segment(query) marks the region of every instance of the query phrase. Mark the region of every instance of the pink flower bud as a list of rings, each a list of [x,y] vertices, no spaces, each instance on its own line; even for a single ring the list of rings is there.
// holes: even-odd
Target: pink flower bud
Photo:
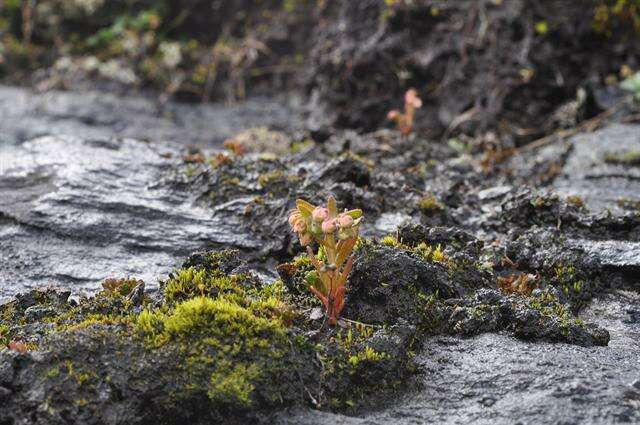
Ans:
[[[289,224],[293,227],[297,221],[301,218],[301,214],[296,210],[295,210],[291,212],[288,218],[288,220]]]
[[[417,92],[415,89],[410,89],[406,92],[405,97],[405,103],[409,105],[411,105],[416,108],[420,108],[422,105],[422,100],[418,97]]]
[[[395,120],[399,118],[399,111],[395,110],[391,110],[393,111],[389,111],[387,115],[387,119],[391,120]]]
[[[352,227],[354,222],[353,218],[350,215],[346,214],[343,214],[339,215],[337,220],[340,228],[345,229]]]
[[[317,207],[313,210],[312,215],[312,217],[314,221],[319,223],[322,222],[328,218],[329,213],[327,209],[323,207]]]
[[[331,219],[333,220],[325,220],[322,224],[322,229],[323,233],[327,234],[335,232],[336,228],[336,224],[335,219]]]

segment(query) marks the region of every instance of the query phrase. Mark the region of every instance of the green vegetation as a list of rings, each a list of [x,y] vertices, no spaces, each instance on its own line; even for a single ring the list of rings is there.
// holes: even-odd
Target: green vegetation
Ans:
[[[607,153],[605,156],[605,161],[608,163],[626,165],[640,165],[640,151],[630,151],[622,153]]]
[[[286,330],[282,320],[287,314],[276,311],[282,302],[264,293],[262,298],[253,300],[222,296],[214,298],[199,296],[179,303],[172,309],[166,312],[162,310],[144,311],[138,316],[136,327],[150,345],[157,348],[173,343],[177,344],[191,370],[185,371],[197,379],[196,372],[210,375],[209,379],[202,383],[210,399],[215,402],[229,402],[234,405],[247,406],[251,404],[251,398],[258,380],[264,373],[285,367],[280,360],[285,356],[287,345]]]
[[[640,72],[637,72],[628,77],[620,83],[620,87],[624,90],[630,91],[635,94],[636,99],[640,100]]]
[[[630,30],[640,34],[640,0],[597,0],[594,15],[594,27],[597,31],[605,34],[609,36],[613,36],[626,30]]]
[[[352,252],[358,240],[359,226],[362,219],[362,211],[358,209],[338,213],[336,200],[330,196],[326,207],[320,206],[314,206],[303,200],[296,200],[296,208],[289,216],[289,223],[300,240],[300,244],[307,247],[308,256],[315,268],[317,278],[309,288],[313,294],[319,298],[325,307],[329,324],[336,325],[340,314],[344,306],[347,279],[353,265],[354,259]],[[315,241],[320,247],[318,255],[314,254],[309,245]]]
[[[253,4],[249,7],[233,4],[218,8],[202,3],[162,0],[157,1],[143,0],[112,1],[100,0],[39,0],[35,2],[24,2],[20,0],[5,0],[0,7],[0,75],[16,78],[20,75],[26,76],[35,69],[52,66],[59,72],[76,71],[129,85],[151,84],[168,93],[180,92],[184,95],[207,100],[217,95],[229,98],[244,98],[248,83],[259,81],[275,72],[263,66],[271,61],[270,52],[262,38],[266,37],[271,27],[285,17],[298,16],[303,20],[313,8],[318,7],[314,1],[286,0]],[[304,52],[295,51],[279,60],[282,69],[299,62]]]
[[[438,200],[435,196],[432,195],[421,198],[418,205],[421,211],[426,215],[432,215],[441,211],[444,210],[444,206]]]

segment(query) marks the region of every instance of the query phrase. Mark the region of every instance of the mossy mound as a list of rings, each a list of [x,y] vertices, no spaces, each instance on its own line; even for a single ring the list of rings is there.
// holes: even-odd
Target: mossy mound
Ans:
[[[1,307],[3,341],[28,340],[31,351],[23,353],[11,350],[0,351],[0,381],[6,408],[0,412],[0,422],[28,416],[34,423],[171,423],[225,421],[229,423],[262,420],[265,414],[278,407],[310,404],[323,409],[350,410],[381,397],[381,388],[393,389],[410,370],[409,351],[416,332],[410,325],[385,327],[351,323],[339,328],[321,328],[293,304],[290,296],[280,281],[267,284],[250,275],[233,273],[241,263],[233,251],[195,254],[163,284],[163,294],[155,299],[134,297],[135,289],[121,293],[113,289],[125,287],[124,281],[77,303],[68,300],[69,294],[52,290],[34,291]],[[50,308],[50,313],[37,319],[24,313],[35,307]]]
[[[580,345],[608,345],[609,333],[598,326],[582,322],[575,314],[593,295],[600,286],[597,274],[579,269],[585,259],[575,252],[564,256],[556,256],[553,264],[532,269],[523,261],[520,269],[502,264],[505,257],[493,257],[481,248],[482,243],[469,234],[454,228],[433,228],[411,225],[400,229],[397,237],[388,236],[378,241],[360,241],[356,249],[356,262],[351,276],[344,315],[351,319],[378,325],[408,325],[415,328],[420,339],[432,334],[456,334],[468,336],[484,332],[506,331],[521,339],[568,343]],[[307,276],[312,269],[302,257],[293,262],[280,267],[281,276],[288,287],[303,294],[308,285]],[[534,272],[530,276],[532,287],[525,291],[498,290],[502,279],[514,279],[527,271]],[[518,246],[514,244],[506,251],[510,253]]]

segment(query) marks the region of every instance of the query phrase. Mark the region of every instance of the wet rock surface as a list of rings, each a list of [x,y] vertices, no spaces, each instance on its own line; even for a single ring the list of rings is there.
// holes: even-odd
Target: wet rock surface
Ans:
[[[556,178],[552,185],[562,194],[572,194],[582,197],[587,207],[596,210],[608,210],[619,214],[625,211],[625,206],[631,206],[640,201],[640,167],[614,160],[640,151],[640,133],[637,126],[622,125],[617,124],[595,133],[579,135],[572,139],[573,151],[564,167],[561,175]]]
[[[263,126],[288,127],[295,123],[296,110],[286,107],[286,99],[255,99],[236,105],[213,104],[205,105],[193,105],[169,102],[161,103],[154,97],[124,97],[101,91],[50,91],[39,93],[23,88],[0,85],[0,114],[3,118],[0,124],[0,143],[22,142],[45,135],[71,135],[87,139],[100,139],[117,137],[143,139],[153,141],[172,141],[183,144],[204,145],[218,145],[225,139],[246,128]]]
[[[249,153],[239,156],[213,148],[190,150],[178,143],[102,137],[49,136],[0,146],[0,298],[25,293],[1,307],[3,344],[17,338],[28,344],[26,354],[7,349],[0,354],[0,396],[9,403],[0,420],[18,423],[26,416],[36,423],[92,422],[149,423],[170,414],[174,421],[245,420],[286,423],[380,423],[557,422],[570,416],[578,422],[601,423],[639,420],[637,378],[639,327],[637,305],[640,221],[630,202],[609,215],[605,209],[617,206],[616,186],[590,178],[592,170],[615,170],[615,182],[627,182],[619,195],[633,200],[635,164],[619,160],[591,145],[597,141],[617,155],[637,149],[637,125],[616,125],[512,159],[525,164],[512,174],[484,170],[477,159],[443,144],[386,131],[367,134],[333,132],[322,137],[283,131],[278,154],[248,144]],[[344,317],[366,324],[327,330],[313,310],[320,306],[304,287],[309,265],[293,257],[301,251],[287,229],[286,216],[298,196],[316,203],[332,192],[343,206],[364,209],[366,242],[358,246]],[[230,340],[223,325],[183,328],[182,315],[199,312],[195,319],[210,320],[206,312],[229,306],[252,328],[239,351],[226,347]],[[202,253],[189,257],[179,272],[170,270],[193,251],[234,248],[238,252],[211,263],[218,254]],[[24,291],[50,282],[70,288],[71,292]],[[255,341],[256,334],[278,349],[276,360]],[[534,179],[559,163],[561,167],[554,179]],[[226,375],[217,368],[225,362],[243,365]],[[278,262],[283,288],[272,290]],[[117,351],[134,362],[110,362]],[[77,299],[80,290],[98,294],[94,298]],[[253,358],[245,356],[247,347],[258,348]],[[97,364],[103,365],[97,375],[89,372]],[[591,163],[580,168],[588,152]],[[194,274],[204,270],[206,281]],[[161,380],[149,379],[169,371]]]

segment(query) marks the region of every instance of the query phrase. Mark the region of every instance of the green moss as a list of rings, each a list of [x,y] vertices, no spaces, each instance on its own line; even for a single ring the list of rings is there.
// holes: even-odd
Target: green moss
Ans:
[[[399,245],[399,244],[398,240],[393,236],[389,235],[384,237],[380,240],[380,244],[391,247],[395,247]]]
[[[245,275],[228,275],[222,272],[223,268],[237,259],[226,254],[207,253],[202,255],[197,261],[187,267],[173,273],[170,278],[162,285],[166,302],[169,303],[174,303],[198,296],[215,296],[220,293],[238,293],[242,291],[239,284],[247,278]]]
[[[424,214],[428,215],[432,215],[441,211],[444,210],[444,205],[438,201],[434,195],[424,197],[419,201],[418,205],[420,209]]]
[[[125,325],[129,323],[131,319],[128,316],[107,314],[90,314],[77,323],[73,323],[66,325],[60,325],[57,330],[75,330],[84,329],[96,325],[104,326],[105,325]]]
[[[60,368],[57,366],[55,366],[48,370],[45,376],[50,379],[57,378],[60,374]]]
[[[81,386],[96,378],[98,376],[92,372],[85,372],[77,368],[71,360],[66,360],[63,364],[66,369],[67,376],[72,380],[78,385]],[[48,377],[52,377],[49,374]]]
[[[585,206],[584,200],[579,196],[573,195],[569,196],[567,196],[566,201],[570,204],[574,205],[578,208],[583,209]]]
[[[369,346],[374,331],[382,328],[354,322],[348,329],[327,328],[315,339],[309,337],[309,331],[317,331],[317,323],[309,322],[301,311],[306,305],[293,305],[297,300],[280,281],[266,285],[246,275],[229,276],[226,271],[236,269],[237,254],[226,253],[202,253],[191,256],[182,269],[175,271],[163,287],[166,298],[163,302],[146,304],[141,312],[113,290],[103,291],[94,297],[80,300],[79,305],[62,310],[58,315],[47,319],[53,332],[62,333],[51,341],[69,341],[69,351],[54,355],[55,361],[40,366],[39,376],[52,384],[63,382],[75,395],[92,394],[86,398],[91,406],[97,388],[110,380],[109,376],[128,376],[144,389],[149,374],[157,374],[159,365],[166,365],[161,377],[168,402],[177,404],[201,400],[204,408],[212,413],[261,409],[276,405],[304,402],[308,396],[303,388],[314,388],[313,394],[324,407],[332,398],[340,400],[339,409],[352,406],[369,394],[379,391],[380,382],[396,382],[403,371],[401,362]],[[136,358],[132,363],[111,361],[113,355]],[[104,372],[95,369],[95,358],[108,363]],[[299,267],[313,267],[302,257],[293,261]],[[77,348],[88,349],[86,354],[77,354]],[[43,302],[50,298],[42,295]]]
[[[144,283],[141,280],[126,278],[124,279],[107,279],[102,282],[103,291],[104,295],[122,297],[129,295],[133,290],[137,286]]]
[[[257,383],[263,374],[284,366],[284,350],[287,345],[287,328],[283,322],[287,315],[287,310],[279,296],[279,290],[273,284],[260,291],[246,291],[242,293],[220,294],[215,298],[199,296],[179,302],[170,310],[143,311],[137,318],[136,328],[150,346],[156,348],[175,344],[186,358],[185,363],[188,367],[186,374],[192,382],[201,382],[193,390],[203,389],[212,401],[241,406],[248,406]],[[201,374],[208,374],[209,380],[202,381]]]
[[[252,312],[253,303],[250,308],[242,307],[236,303],[223,298],[214,299],[203,297],[198,297],[178,304],[171,314],[162,316],[165,334],[170,337],[178,338],[196,334],[212,332],[212,327],[218,332],[240,337],[244,335],[282,335],[282,326],[276,319],[268,319],[258,316],[262,312],[259,307]],[[258,340],[258,344],[263,343]]]
[[[212,374],[210,380],[211,388],[207,393],[210,399],[223,402],[227,400],[232,400],[237,403],[246,406],[250,405],[250,397],[255,388],[252,383],[260,374],[260,370],[256,364],[239,364],[233,365],[229,364],[227,368],[219,367],[217,371]]]
[[[360,366],[362,362],[378,362],[386,358],[386,354],[382,352],[378,352],[368,346],[363,350],[354,355],[350,356],[348,361],[351,366],[356,369]]]
[[[314,146],[315,143],[311,140],[304,140],[300,142],[294,142],[291,147],[291,153],[298,153],[306,150],[313,146]]]
[[[640,165],[640,151],[630,151],[622,153],[607,153],[605,156],[605,162],[614,164],[629,165]]]
[[[10,342],[9,335],[10,329],[8,325],[4,324],[0,324],[0,346],[5,346]]]

